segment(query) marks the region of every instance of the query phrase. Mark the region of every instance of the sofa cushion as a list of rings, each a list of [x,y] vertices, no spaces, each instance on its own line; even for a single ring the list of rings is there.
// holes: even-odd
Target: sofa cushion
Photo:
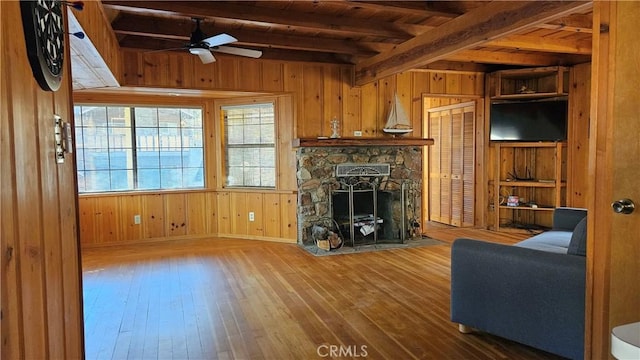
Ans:
[[[544,232],[533,237],[522,241],[514,245],[515,246],[550,252],[555,253],[566,254],[571,240],[572,233],[567,231],[556,231],[553,230]]]
[[[567,254],[575,255],[586,256],[587,229],[587,219],[585,216],[576,226],[572,234],[568,249]]]

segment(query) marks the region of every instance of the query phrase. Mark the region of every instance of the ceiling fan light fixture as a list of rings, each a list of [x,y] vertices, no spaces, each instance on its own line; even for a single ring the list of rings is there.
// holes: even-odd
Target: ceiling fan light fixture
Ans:
[[[193,48],[189,48],[189,51],[191,54],[198,55],[204,54],[205,52],[209,52],[209,49],[195,47]]]

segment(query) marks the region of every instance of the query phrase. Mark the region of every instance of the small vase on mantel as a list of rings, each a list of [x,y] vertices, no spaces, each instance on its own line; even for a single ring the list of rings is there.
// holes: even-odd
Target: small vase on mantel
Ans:
[[[331,127],[332,133],[330,137],[331,138],[340,138],[340,123],[337,117],[333,117],[333,118],[331,121]]]

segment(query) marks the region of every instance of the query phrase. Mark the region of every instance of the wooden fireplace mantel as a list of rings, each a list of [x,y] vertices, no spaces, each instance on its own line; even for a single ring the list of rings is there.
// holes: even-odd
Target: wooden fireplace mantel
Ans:
[[[354,137],[347,138],[343,137],[341,138],[301,138],[293,139],[292,143],[292,147],[337,147],[360,146],[424,146],[433,145],[434,140],[430,138],[412,138],[408,137],[380,138]]]

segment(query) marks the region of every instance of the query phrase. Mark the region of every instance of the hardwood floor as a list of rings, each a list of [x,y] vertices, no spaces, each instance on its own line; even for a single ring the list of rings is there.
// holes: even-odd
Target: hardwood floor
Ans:
[[[401,359],[557,359],[552,355],[483,333],[465,335],[458,332],[457,325],[449,321],[450,244],[347,255],[315,257],[295,245],[289,244],[223,239],[213,239],[87,249],[83,252],[83,274],[86,359],[289,359],[340,358]]]

